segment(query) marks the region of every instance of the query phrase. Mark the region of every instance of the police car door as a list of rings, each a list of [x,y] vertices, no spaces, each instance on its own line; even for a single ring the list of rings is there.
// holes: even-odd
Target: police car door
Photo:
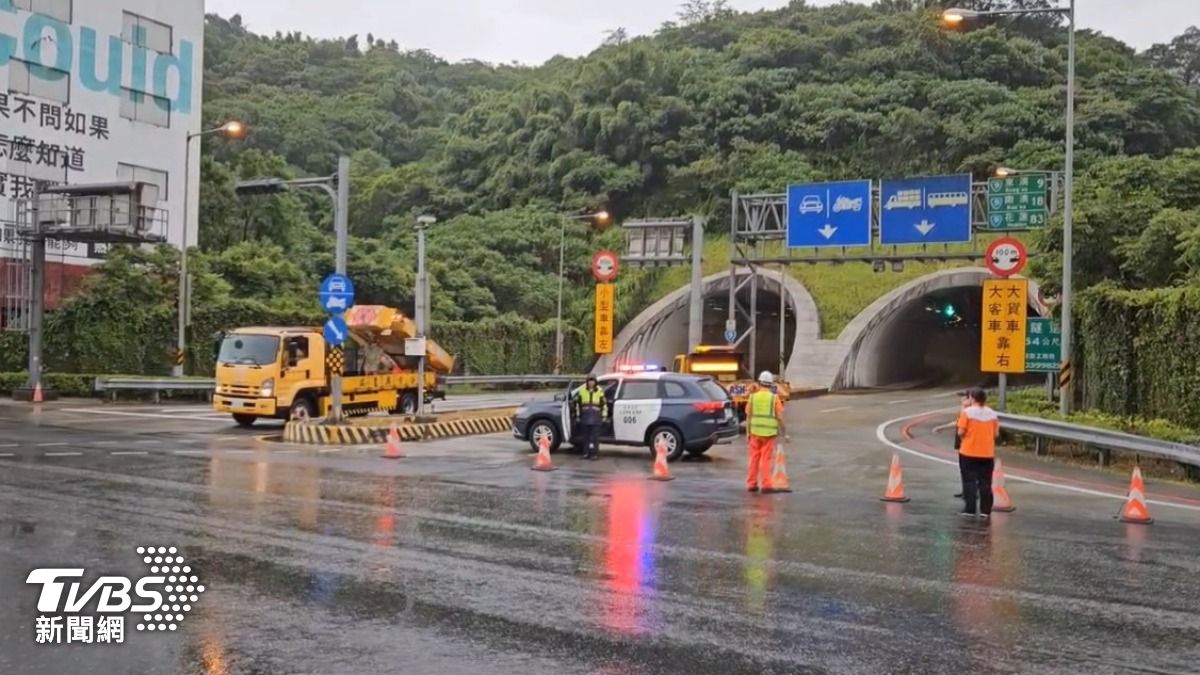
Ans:
[[[561,427],[563,431],[562,443],[570,443],[573,437],[572,410],[577,392],[581,385],[575,382],[573,382],[568,385],[560,413],[560,417]]]
[[[638,377],[625,379],[621,385],[613,409],[614,437],[618,443],[644,444],[648,429],[660,418],[662,403],[659,391],[659,378]]]

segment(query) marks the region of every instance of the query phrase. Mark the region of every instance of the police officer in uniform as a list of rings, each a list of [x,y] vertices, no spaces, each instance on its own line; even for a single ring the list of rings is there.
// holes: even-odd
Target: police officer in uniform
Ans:
[[[576,409],[576,418],[579,422],[583,445],[584,459],[598,461],[598,438],[601,427],[607,418],[607,407],[604,391],[597,386],[597,380],[594,375],[590,375],[587,380],[585,386],[579,390],[575,401]]]

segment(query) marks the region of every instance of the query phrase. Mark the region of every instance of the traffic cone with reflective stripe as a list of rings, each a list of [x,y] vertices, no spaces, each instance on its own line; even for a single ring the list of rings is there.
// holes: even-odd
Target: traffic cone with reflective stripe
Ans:
[[[776,448],[773,454],[773,466],[770,487],[765,487],[760,491],[765,494],[778,493],[788,493],[792,492],[787,472],[785,455],[782,443],[777,443]]]
[[[1149,512],[1145,495],[1145,489],[1140,468],[1135,466],[1133,470],[1128,498],[1120,513],[1119,518],[1120,522],[1139,524],[1152,524],[1154,521]]]
[[[905,495],[899,454],[894,454],[891,463],[888,482],[885,494],[880,500],[887,502],[904,503],[911,501]]]
[[[655,444],[656,457],[653,469],[653,473],[650,479],[664,482],[674,480],[674,477],[670,474],[667,457],[667,448],[665,443],[661,441]]]
[[[544,437],[538,441],[538,452],[535,463],[531,470],[546,472],[557,470],[552,463],[550,452],[550,443],[549,438]]]
[[[44,403],[44,394],[43,390],[42,385],[39,380],[35,385],[32,401],[34,403]]]
[[[385,453],[382,457],[388,459],[402,459],[406,457],[401,445],[397,427],[395,423],[392,423],[388,438]]]
[[[1012,512],[1016,510],[1013,504],[1010,496],[1006,488],[1005,477],[1001,461],[997,458],[995,465],[993,474],[992,487],[994,502],[992,510],[995,512]]]

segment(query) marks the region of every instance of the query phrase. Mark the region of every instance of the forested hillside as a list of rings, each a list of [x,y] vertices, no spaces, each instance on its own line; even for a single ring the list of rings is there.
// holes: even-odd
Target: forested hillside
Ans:
[[[967,171],[983,176],[997,165],[1059,170],[1063,155],[1066,33],[1063,27],[1044,20],[995,21],[953,31],[939,24],[936,2],[882,0],[873,6],[851,4],[812,9],[799,0],[782,10],[744,14],[725,11],[721,3],[691,2],[679,21],[647,37],[628,39],[620,29],[584,59],[557,58],[535,68],[448,62],[389,41],[387,25],[362,24],[378,33],[322,41],[295,34],[257,35],[236,17],[207,19],[204,117],[209,125],[240,118],[253,128],[245,142],[205,139],[197,304],[255,303],[264,312],[311,313],[315,279],[333,267],[328,204],[322,195],[238,198],[232,186],[238,178],[330,174],[340,151],[354,155],[351,267],[366,302],[411,303],[415,242],[411,225],[420,212],[439,217],[430,245],[435,320],[476,322],[514,313],[535,323],[554,318],[557,283],[559,214],[606,206],[619,218],[704,212],[716,234],[727,230],[728,191],[781,190],[791,181],[881,177]],[[1083,31],[1079,36],[1078,162],[1081,172],[1123,154],[1162,157],[1200,143],[1199,49],[1194,31],[1141,55],[1117,40]],[[569,225],[567,316],[580,341],[590,328],[589,256],[600,245],[616,245],[618,235]],[[650,273],[624,275],[620,296],[622,321],[650,300]],[[976,5],[1044,4],[1043,0],[986,1]],[[64,318],[96,298],[85,297],[63,311]],[[169,335],[169,292],[162,310]],[[111,274],[130,274],[128,266],[114,265]]]

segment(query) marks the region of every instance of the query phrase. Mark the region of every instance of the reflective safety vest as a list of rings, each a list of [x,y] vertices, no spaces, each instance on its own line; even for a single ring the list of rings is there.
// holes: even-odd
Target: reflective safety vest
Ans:
[[[594,420],[599,420],[606,417],[605,395],[603,389],[598,388],[591,392],[585,387],[578,390],[578,403],[581,417],[585,423]]]
[[[775,415],[776,401],[775,394],[767,390],[759,390],[752,394],[748,399],[749,429],[749,434],[758,437],[776,437],[779,433],[779,422]]]

